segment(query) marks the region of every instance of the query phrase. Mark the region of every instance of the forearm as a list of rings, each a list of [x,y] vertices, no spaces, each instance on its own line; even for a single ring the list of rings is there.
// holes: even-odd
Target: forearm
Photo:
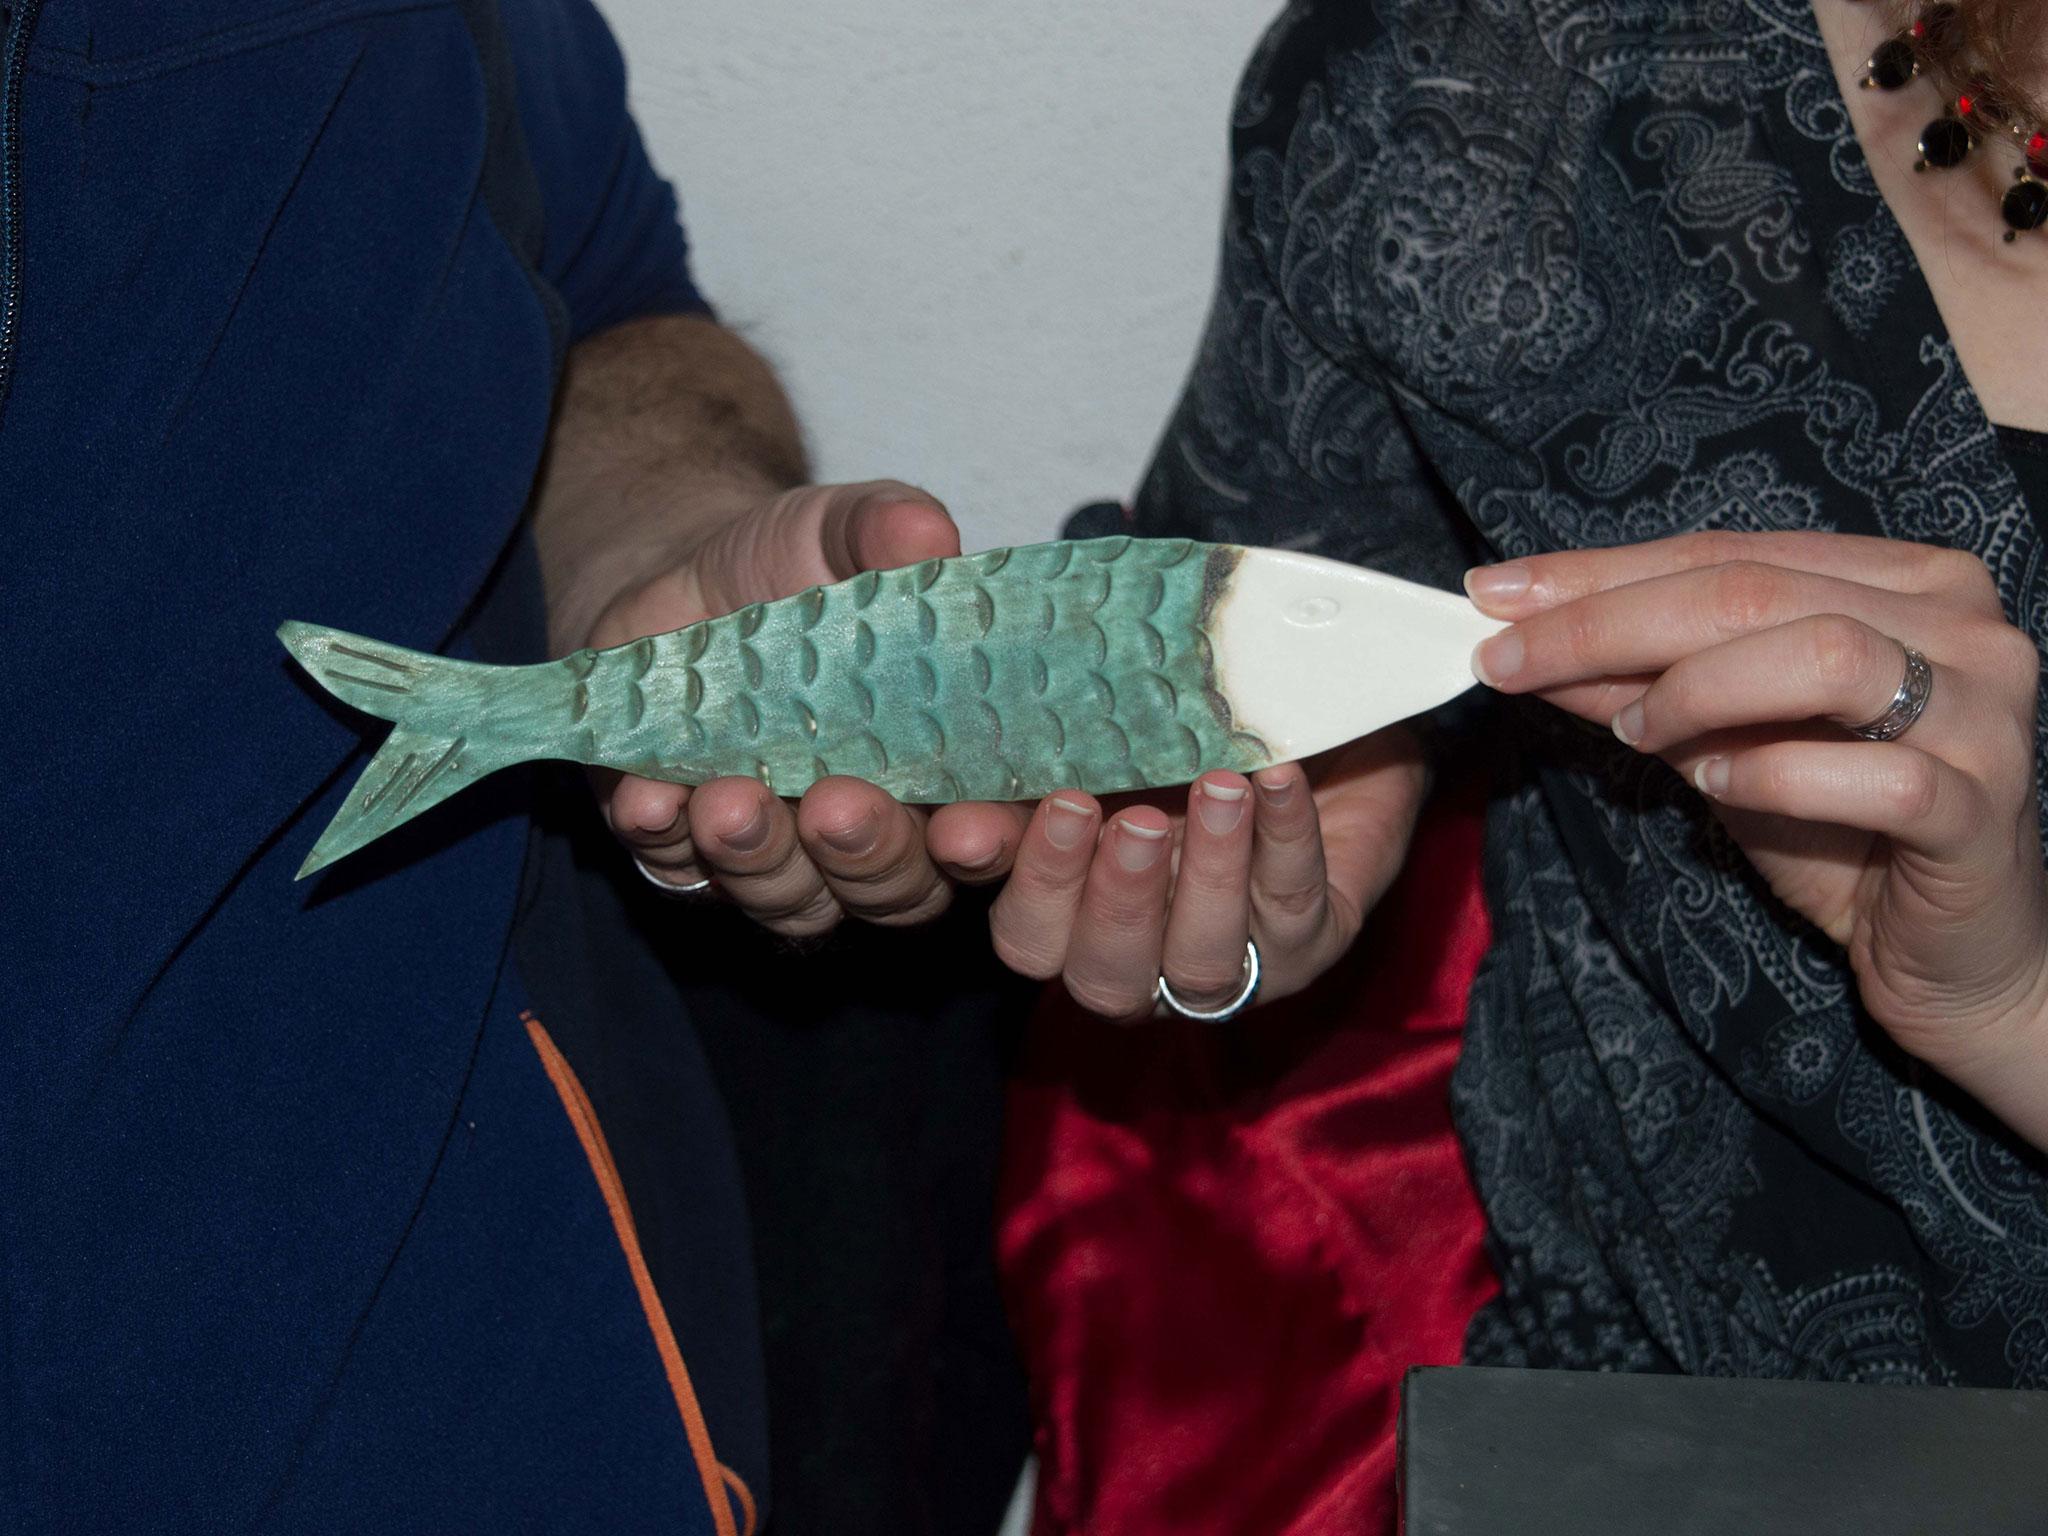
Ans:
[[[661,316],[629,322],[580,342],[569,354],[535,498],[534,528],[547,596],[551,652],[560,653],[586,643],[597,617],[617,595],[652,573],[677,568],[687,555],[735,516],[805,479],[803,452],[793,412],[767,364],[733,333],[700,316]]]

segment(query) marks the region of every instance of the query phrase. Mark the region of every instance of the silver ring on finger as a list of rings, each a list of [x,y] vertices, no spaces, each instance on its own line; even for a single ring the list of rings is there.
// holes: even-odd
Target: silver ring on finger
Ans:
[[[1163,974],[1157,980],[1154,991],[1155,1002],[1183,1018],[1202,1023],[1221,1023],[1232,1019],[1252,1004],[1258,992],[1262,977],[1261,957],[1255,941],[1248,938],[1246,944],[1243,981],[1236,994],[1218,1008],[1206,1010],[1192,1008],[1176,997]]]
[[[1919,720],[1931,699],[1934,681],[1932,668],[1922,653],[1902,643],[1905,659],[1905,672],[1893,699],[1884,711],[1865,724],[1849,727],[1852,734],[1869,741],[1890,742],[1902,736]]]
[[[633,857],[632,862],[643,878],[665,897],[679,900],[702,896],[712,892],[715,882],[712,876],[689,884],[676,884],[662,879],[637,857]]]

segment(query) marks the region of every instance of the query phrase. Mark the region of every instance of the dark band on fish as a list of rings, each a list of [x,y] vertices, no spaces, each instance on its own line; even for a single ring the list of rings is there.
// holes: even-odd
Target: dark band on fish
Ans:
[[[1212,619],[1229,592],[1234,575],[1243,555],[1242,547],[1232,545],[1217,545],[1212,548],[1205,562],[1197,628],[1203,635],[1213,635]],[[1261,755],[1270,755],[1266,744],[1250,732],[1235,730],[1233,708],[1221,688],[1216,673],[1215,650],[1213,644],[1200,647],[1203,695],[1225,735],[1256,744]]]

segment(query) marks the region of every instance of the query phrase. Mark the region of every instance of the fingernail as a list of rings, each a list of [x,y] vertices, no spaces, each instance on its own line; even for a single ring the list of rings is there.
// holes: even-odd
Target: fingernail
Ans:
[[[1718,798],[1726,792],[1730,781],[1731,771],[1729,760],[1725,757],[1711,757],[1698,764],[1693,775],[1696,788],[1709,797]]]
[[[654,824],[643,821],[638,826],[638,831],[644,835],[658,835],[674,830],[684,812],[680,802],[665,821]]]
[[[743,853],[755,851],[765,843],[769,834],[769,823],[764,807],[757,806],[751,818],[738,829],[725,835],[723,840],[732,851]]]
[[[1080,843],[1092,827],[1094,814],[1090,808],[1055,796],[1051,802],[1046,824],[1046,836],[1056,849],[1070,850]]]
[[[985,854],[971,859],[961,859],[949,861],[952,867],[965,873],[976,873],[990,868],[996,864],[1002,856],[1004,849],[1002,842]]]
[[[1127,872],[1138,873],[1153,867],[1165,850],[1167,833],[1165,828],[1150,827],[1127,821],[1117,823],[1119,835],[1116,840],[1116,853],[1119,864]]]
[[[1492,687],[1498,687],[1513,678],[1523,665],[1525,647],[1521,634],[1511,629],[1482,643],[1473,654],[1473,671],[1480,681]]]
[[[1244,787],[1216,784],[1205,781],[1199,784],[1195,800],[1197,814],[1202,824],[1210,834],[1220,836],[1231,833],[1242,819],[1247,791]]]
[[[876,816],[870,811],[853,825],[820,830],[821,839],[838,851],[850,855],[861,855],[871,850],[877,841],[879,828]]]
[[[1282,775],[1275,778],[1261,777],[1255,780],[1262,800],[1270,807],[1281,808],[1290,803],[1295,792],[1296,780],[1290,775]]]
[[[1627,705],[1614,716],[1611,725],[1614,734],[1625,744],[1635,746],[1642,738],[1645,727],[1645,715],[1641,702],[1637,701]]]
[[[1505,602],[1521,596],[1531,588],[1532,576],[1525,566],[1510,564],[1477,567],[1465,572],[1464,583],[1467,593],[1475,603]]]

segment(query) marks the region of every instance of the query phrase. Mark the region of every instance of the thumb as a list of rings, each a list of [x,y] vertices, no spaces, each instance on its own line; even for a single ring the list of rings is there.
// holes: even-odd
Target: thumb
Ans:
[[[894,480],[859,484],[804,487],[782,494],[763,515],[739,518],[728,524],[697,558],[695,573],[705,611],[714,614],[851,578],[867,570],[892,568],[960,553],[959,533],[943,506],[925,492]]]
[[[900,482],[880,481],[840,487],[822,505],[816,543],[832,580],[842,580],[869,570],[890,569],[961,553],[959,530],[942,504],[926,492]]]

